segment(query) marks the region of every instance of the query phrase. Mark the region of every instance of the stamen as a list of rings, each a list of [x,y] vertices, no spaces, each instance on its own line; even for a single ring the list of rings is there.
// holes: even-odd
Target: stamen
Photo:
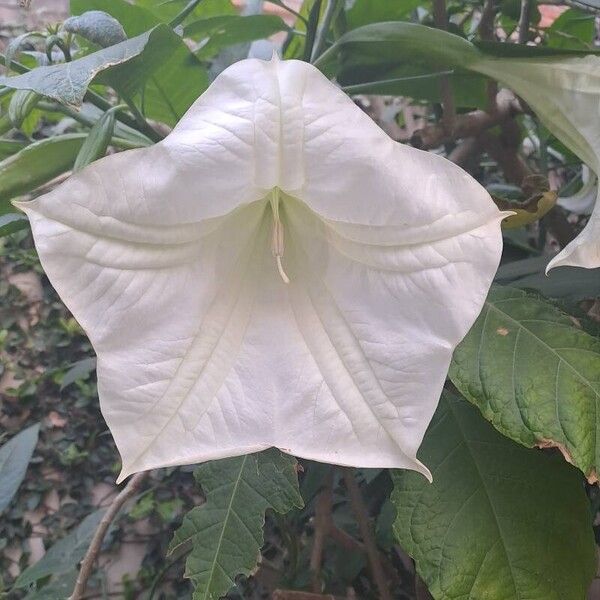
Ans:
[[[280,255],[276,255],[276,261],[278,269],[278,271],[284,283],[289,284],[290,280],[283,268]]]
[[[273,214],[272,249],[272,253],[276,260],[277,268],[282,279],[286,284],[290,283],[290,280],[283,268],[282,259],[284,252],[284,230],[283,225],[279,217],[279,189],[275,187],[270,201]]]

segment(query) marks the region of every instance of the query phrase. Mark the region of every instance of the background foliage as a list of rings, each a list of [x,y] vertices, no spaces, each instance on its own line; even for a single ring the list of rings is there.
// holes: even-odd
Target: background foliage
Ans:
[[[8,598],[65,599],[73,592],[80,562],[114,494],[119,457],[98,409],[91,344],[44,279],[25,219],[9,200],[37,195],[106,153],[149,145],[161,139],[222,69],[247,55],[269,58],[274,44],[282,47],[284,57],[311,60],[338,82],[394,139],[447,156],[479,178],[500,206],[518,211],[505,231],[505,251],[495,284],[479,319],[455,353],[444,395],[419,456],[432,469],[433,485],[414,472],[337,468],[288,457],[275,450],[191,467],[153,471],[110,527],[85,598],[266,598],[306,600],[322,598],[389,598],[575,600],[600,597],[596,584],[600,391],[600,279],[597,272],[566,267],[544,275],[547,259],[582,230],[594,199],[594,183],[576,155],[545,129],[532,109],[488,78],[466,67],[474,53],[517,58],[593,52],[597,42],[596,13],[600,6],[571,2],[550,6],[533,1],[307,0],[302,4],[250,1],[242,9],[227,0],[71,0],[69,20],[38,23],[37,28],[11,28],[3,40],[5,75],[0,81],[0,593]]]

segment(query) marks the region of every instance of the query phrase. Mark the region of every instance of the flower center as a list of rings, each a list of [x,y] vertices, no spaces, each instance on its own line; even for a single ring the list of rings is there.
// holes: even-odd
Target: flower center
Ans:
[[[279,216],[279,210],[280,194],[279,188],[275,187],[273,191],[270,201],[273,217],[272,242],[271,247],[273,256],[275,258],[278,271],[284,283],[288,284],[290,281],[283,268],[282,261],[284,250],[284,228]]]

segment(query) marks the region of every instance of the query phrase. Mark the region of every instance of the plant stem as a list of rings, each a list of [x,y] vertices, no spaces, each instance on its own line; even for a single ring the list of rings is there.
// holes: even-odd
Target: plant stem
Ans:
[[[518,29],[518,44],[526,44],[528,40],[529,34],[529,28],[531,8],[531,0],[521,0],[521,5]]]
[[[311,62],[311,60],[319,19],[322,0],[316,0],[311,8],[309,15],[303,57],[304,62]]]
[[[322,24],[317,30],[316,37],[310,60],[313,64],[323,52],[325,49],[327,41],[327,37],[330,31],[333,19],[338,10],[338,0],[328,0],[326,7]]]
[[[319,494],[316,502],[315,517],[315,524],[313,544],[310,560],[310,569],[312,573],[312,591],[315,593],[320,593],[322,584],[321,577],[321,570],[323,557],[324,545],[331,528],[332,521],[331,516],[333,497],[333,469],[330,468],[325,481],[325,485]]]
[[[174,28],[181,24],[185,20],[187,16],[193,12],[193,10],[204,0],[191,0],[169,23],[170,27]]]
[[[344,467],[343,472],[344,479],[349,494],[351,506],[364,542],[368,560],[372,574],[374,580],[381,600],[392,600],[387,581],[380,560],[367,509],[355,478],[354,471],[350,468]]]
[[[101,520],[95,532],[89,547],[81,563],[81,567],[76,582],[74,590],[69,600],[82,600],[88,581],[92,573],[95,562],[98,557],[105,536],[110,525],[117,515],[121,508],[128,500],[134,496],[148,474],[148,471],[135,474],[124,488],[114,499]]]
[[[280,0],[265,0],[268,2],[282,8],[302,21],[307,26],[308,22],[306,18],[298,12],[291,8],[285,4]]]
[[[440,92],[442,101],[443,113],[442,122],[447,133],[451,135],[454,129],[455,123],[456,111],[453,92],[448,75],[443,75],[440,81]],[[445,0],[433,0],[433,8],[434,22],[437,27],[444,30],[448,30],[448,19]]]
[[[59,112],[69,117],[87,127],[92,127],[95,123],[95,121],[86,117],[80,113],[69,108],[63,104],[44,101],[40,101],[37,106],[43,110],[49,112]],[[122,149],[133,149],[143,147],[143,145],[119,136],[113,136],[111,140],[111,145],[115,146]],[[119,105],[110,107],[106,112],[113,111],[118,115],[121,110],[128,107],[125,105]],[[0,134],[3,132],[0,124]],[[151,145],[149,139],[147,145]]]

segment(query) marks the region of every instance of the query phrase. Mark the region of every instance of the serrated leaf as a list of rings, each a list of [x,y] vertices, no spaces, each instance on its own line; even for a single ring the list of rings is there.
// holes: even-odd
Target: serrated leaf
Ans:
[[[6,201],[17,196],[28,192],[70,169],[73,165],[76,157],[86,137],[86,134],[64,134],[34,142],[20,151],[0,162],[0,210],[6,205]]]
[[[466,401],[445,393],[420,449],[420,458],[432,468],[433,484],[429,483],[416,472],[393,471],[395,488],[391,498],[398,512],[393,529],[400,544],[415,560],[417,570],[436,600],[492,599],[497,600],[582,600],[596,571],[596,553],[590,513],[581,477],[575,469],[555,456],[547,456],[537,450],[526,449],[501,436]]]
[[[273,448],[260,453],[205,463],[196,469],[195,476],[206,494],[206,504],[191,510],[184,518],[182,526],[176,531],[169,550],[170,554],[184,543],[192,543],[192,550],[186,562],[186,574],[195,584],[194,600],[216,600],[225,594],[235,583],[234,578],[239,574],[249,574],[256,565],[263,540],[263,528],[265,511],[269,508],[281,513],[304,506],[297,486],[296,460]]]
[[[81,523],[70,533],[50,547],[41,559],[21,572],[15,583],[15,587],[22,588],[50,575],[56,576],[70,573],[77,566],[84,556],[92,537],[102,518],[107,509],[99,509],[85,517]]]
[[[454,353],[449,375],[452,381],[465,397],[478,406],[485,417],[503,434],[526,446],[556,446],[592,481],[596,480],[600,458],[600,340],[584,332],[576,321],[543,299],[520,290],[495,286],[492,290],[476,323]]]
[[[119,21],[104,11],[98,10],[92,10],[82,13],[81,15],[73,16],[64,21],[63,25],[63,29],[68,32],[77,34],[94,43],[104,48],[121,42],[127,39],[124,29]]]
[[[39,423],[27,428],[16,435],[3,445],[0,449],[0,513],[4,511],[16,493],[24,477],[32,455],[38,440],[39,428]]]

